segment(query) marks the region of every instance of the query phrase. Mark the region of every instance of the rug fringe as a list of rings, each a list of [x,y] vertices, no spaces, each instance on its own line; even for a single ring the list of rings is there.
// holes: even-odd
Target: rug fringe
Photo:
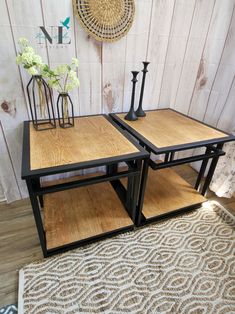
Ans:
[[[210,201],[209,200],[210,204],[217,206],[223,211],[224,211],[226,215],[228,215],[235,223],[235,216],[223,206],[217,201],[216,201],[212,200],[214,201]]]

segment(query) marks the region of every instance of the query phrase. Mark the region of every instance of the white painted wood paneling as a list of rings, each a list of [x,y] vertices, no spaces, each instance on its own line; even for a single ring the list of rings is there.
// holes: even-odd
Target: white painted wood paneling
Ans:
[[[190,32],[192,21],[193,16],[195,9],[196,1],[180,0],[176,0],[174,13],[172,19],[172,24],[169,41],[168,49],[167,51],[165,65],[162,77],[162,81],[160,94],[158,107],[161,108],[170,107],[174,106],[179,81],[180,79],[183,64],[187,46],[188,38]]]
[[[194,91],[190,105],[189,110],[189,115],[195,118],[202,120],[204,116],[206,107],[208,102],[212,86],[214,82],[217,73],[224,47],[226,39],[229,33],[228,32],[234,8],[234,1],[228,0],[222,1],[216,1],[215,8],[213,14],[208,36],[203,53],[201,59],[200,64],[197,75]]]
[[[215,4],[207,37],[204,47],[199,66],[193,92],[189,106],[188,110],[188,114],[196,119],[203,120],[206,110],[208,101],[215,78],[218,70],[226,39],[228,35],[229,26],[230,26],[234,8],[234,1],[226,0],[222,2],[217,0]],[[191,154],[198,154],[203,153],[204,150],[200,149],[196,149],[193,153],[191,150]],[[200,162],[195,163],[197,169]]]
[[[196,2],[195,12],[194,13],[192,23],[185,56],[181,75],[178,84],[178,88],[175,101],[174,108],[177,110],[187,114],[190,103],[191,98],[194,87],[203,50],[208,33],[208,29],[210,24],[215,2],[215,0],[201,0]]]
[[[16,176],[9,151],[7,145],[6,140],[4,136],[2,126],[0,122],[0,159],[0,179],[1,185],[3,189],[5,197],[6,197],[8,202],[12,202],[13,201],[21,198],[22,197],[18,184]]]
[[[134,22],[127,36],[126,50],[125,67],[124,76],[125,74],[124,84],[123,107],[123,111],[128,111],[131,101],[132,84],[131,81],[132,77],[131,71],[142,71],[143,67],[142,61],[146,61],[149,33],[151,12],[152,8],[152,2],[155,2],[155,0],[135,0],[136,10]],[[140,72],[137,78],[138,82],[136,86],[135,108],[139,107],[138,106],[140,89],[142,77],[142,72]]]
[[[51,44],[47,43],[48,49],[48,59],[51,67],[54,68],[58,65],[61,64],[71,63],[71,59],[77,56],[75,47],[74,28],[74,22],[72,2],[71,1],[57,0],[52,0],[48,1],[44,0],[41,0],[42,10],[44,23],[47,29],[50,30],[50,25],[57,26],[62,26],[62,22],[69,17],[70,21],[68,24],[69,29],[63,28],[63,34],[65,37],[63,41],[63,45],[56,44],[56,41]],[[75,89],[69,93],[74,105],[74,111],[75,115],[79,115],[80,111],[78,89]],[[55,92],[55,104],[57,97],[59,93]],[[57,29],[55,26],[55,37]],[[66,35],[67,33],[67,39]],[[63,48],[60,47],[63,46]]]
[[[22,144],[22,121],[28,119],[28,115],[26,107],[25,97],[22,91],[22,85],[18,67],[15,62],[16,53],[15,46],[12,36],[12,31],[10,24],[7,7],[5,1],[0,0],[0,4],[3,24],[0,28],[0,35],[1,39],[0,44],[0,104],[0,118],[2,129],[4,133],[5,148],[2,148],[5,155],[3,161],[7,159],[6,150],[9,155],[9,160],[8,164],[12,164],[15,177],[13,180],[12,185],[17,185],[20,191],[17,191],[15,195],[7,195],[10,194],[14,194],[9,188],[9,183],[6,184],[7,188],[6,195],[10,200],[20,196],[25,197],[28,195],[25,182],[21,180],[21,166]],[[3,175],[7,178],[6,170],[3,163],[2,167]],[[10,170],[10,166],[6,168]],[[5,185],[3,181],[4,187],[5,189]]]
[[[229,93],[233,83],[235,66],[235,55],[234,51],[235,43],[235,14],[233,10],[233,15],[232,20],[228,34],[218,70],[216,77],[214,81],[211,89],[208,103],[204,118],[204,122],[214,125],[216,124],[227,100],[228,94]]]
[[[121,112],[123,109],[123,96],[124,92],[125,72],[126,49],[127,41],[127,37],[123,37],[120,41],[112,43],[103,43],[102,50],[102,61],[103,59],[102,68],[102,88],[103,108],[103,112],[107,113],[110,112]]]
[[[7,0],[6,2],[9,14],[12,30],[12,35],[16,48],[17,54],[19,50],[18,43],[18,39],[21,37],[26,37],[37,53],[39,53],[45,63],[49,63],[47,49],[45,45],[41,46],[38,43],[37,35],[39,32],[39,26],[43,26],[44,24],[42,13],[40,0],[34,0],[34,6],[30,1],[18,0]],[[23,86],[23,90],[27,104],[28,113],[30,112],[26,95],[26,86],[31,76],[20,66],[19,68]]]
[[[75,27],[75,35],[77,55],[80,63],[78,72],[80,81],[79,95],[80,99],[80,114],[84,115],[100,113],[102,112],[102,99],[101,84],[102,78],[101,74],[102,48],[102,44],[96,41],[87,34],[81,27],[76,18],[74,23]]]
[[[216,124],[217,128],[218,128],[231,133],[232,131],[235,132],[235,75],[233,78],[233,81],[231,85],[231,89],[230,90],[225,104],[218,119]]]
[[[3,187],[0,181],[0,202],[2,202],[6,200],[4,192]]]
[[[164,1],[160,0],[154,0],[153,2],[151,18],[150,27],[150,31],[148,45],[147,56],[147,60],[151,62],[148,75],[146,79],[145,98],[143,105],[143,109],[153,109],[159,106],[158,104],[162,81],[166,56],[171,28],[173,13],[174,15],[175,0],[168,0]]]

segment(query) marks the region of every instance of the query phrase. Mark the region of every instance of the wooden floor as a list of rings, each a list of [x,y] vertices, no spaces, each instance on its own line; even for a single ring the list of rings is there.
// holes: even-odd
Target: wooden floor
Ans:
[[[1,260],[0,267],[0,307],[4,305],[15,303],[17,302],[18,274],[19,269],[31,262],[39,259],[43,257],[39,246],[39,242],[30,205],[29,200],[21,200],[8,205],[4,203],[0,203],[0,256]],[[178,173],[187,181],[192,184],[195,182],[196,172],[188,166],[184,165],[184,166],[175,167]],[[214,193],[209,192],[207,198],[218,201],[235,215],[235,197],[230,199],[216,197]]]

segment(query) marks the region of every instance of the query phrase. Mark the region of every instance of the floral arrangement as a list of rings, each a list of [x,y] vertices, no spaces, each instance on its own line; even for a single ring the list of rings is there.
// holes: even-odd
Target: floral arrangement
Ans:
[[[42,59],[39,55],[35,53],[34,49],[30,46],[28,40],[25,38],[20,38],[19,41],[20,51],[16,58],[16,63],[19,64],[17,65],[22,64],[25,69],[32,75],[40,75],[42,70],[45,65],[44,63],[43,65]]]
[[[65,104],[65,118],[69,117],[68,116],[68,98],[68,94],[74,87],[79,87],[80,83],[76,72],[79,64],[77,58],[72,58],[71,64],[66,64],[58,65],[55,69],[51,69],[47,64],[43,63],[42,59],[40,55],[36,54],[33,48],[29,45],[29,41],[25,38],[20,38],[19,41],[20,51],[16,58],[17,65],[22,64],[25,69],[33,76],[37,83],[38,87],[38,91],[40,112],[41,116],[45,116],[46,107],[45,105],[46,103],[45,94],[43,90],[43,78],[47,82],[50,87],[58,91],[58,93],[63,95],[64,100]]]
[[[59,65],[53,70],[46,64],[42,62],[42,58],[37,54],[35,52],[33,48],[29,44],[28,40],[25,38],[20,38],[19,41],[20,51],[16,58],[17,65],[22,64],[25,69],[32,75],[42,75],[46,80],[49,86],[55,89],[60,93],[66,93],[70,91],[74,88],[80,85],[79,81],[77,77],[76,69],[77,69],[79,64],[77,58],[72,58],[72,62],[70,65],[66,64]]]
[[[78,78],[77,77],[76,69],[77,69],[79,64],[77,59],[76,58],[72,58],[72,63],[69,65],[66,64],[62,65],[58,65],[54,70],[50,69],[48,65],[45,65],[43,69],[42,74],[47,80],[49,86],[55,89],[60,93],[67,93],[76,87],[79,87],[80,83]]]
[[[46,65],[43,69],[43,73],[42,71],[43,76],[47,79],[48,85],[52,88],[56,89],[59,93],[59,94],[63,94],[64,104],[64,110],[63,115],[65,119],[67,119],[69,114],[68,111],[68,95],[67,97],[68,92],[72,90],[73,88],[77,87],[81,84],[80,83],[77,77],[76,70],[78,67],[78,61],[76,58],[72,58],[72,62],[70,65],[64,64],[66,65],[59,65],[53,70],[52,70]]]

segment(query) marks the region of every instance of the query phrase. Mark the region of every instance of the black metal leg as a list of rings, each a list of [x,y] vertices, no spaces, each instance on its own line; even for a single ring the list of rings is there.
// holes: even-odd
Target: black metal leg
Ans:
[[[168,162],[169,158],[169,153],[166,153],[165,155],[164,162]]]
[[[108,165],[106,167],[106,174],[109,175],[111,174],[111,167],[112,166]]]
[[[174,160],[175,152],[171,152],[170,155],[170,161],[173,161]]]
[[[27,179],[26,182],[28,188],[29,194],[30,199],[32,207],[36,225],[39,237],[40,242],[44,257],[48,256],[47,255],[46,242],[42,219],[38,202],[37,196],[34,192],[33,184],[33,180]]]
[[[137,210],[138,196],[139,189],[142,164],[142,160],[139,160],[135,161],[127,162],[129,169],[129,171],[136,171],[137,169],[138,173],[136,174],[127,176],[127,188],[124,187],[120,180],[112,180],[111,183],[114,189],[122,202],[128,213],[130,217],[133,221],[135,224],[137,214]],[[118,169],[118,165],[117,164],[114,164],[106,166],[106,169],[107,175],[111,175],[117,173]]]
[[[140,185],[138,202],[137,213],[136,224],[137,226],[140,225],[142,216],[142,211],[144,200],[145,191],[147,180],[149,164],[149,159],[145,159],[143,162],[141,177]]]
[[[200,194],[205,195],[206,195],[207,192],[210,184],[216,167],[219,157],[220,156],[217,156],[213,158],[207,175],[204,185],[202,189],[202,193]],[[222,144],[218,144],[217,147],[218,149],[222,149],[223,147],[223,142]]]
[[[137,219],[137,215],[138,195],[139,191],[140,175],[142,174],[139,174],[134,176],[128,177],[127,186],[126,202],[126,206],[128,209],[132,219],[135,224],[136,224]],[[134,163],[138,170],[141,171],[142,164],[142,160],[134,162]]]
[[[37,179],[31,179],[34,181],[32,181],[35,186],[35,187],[40,188],[41,184],[40,186],[40,178],[35,178]],[[43,195],[40,195],[38,196],[39,200],[39,202],[42,209],[44,205],[43,196]]]
[[[117,173],[118,169],[118,164],[110,164],[112,165],[107,165],[106,168],[106,173],[107,175],[111,175],[115,173]]]
[[[134,201],[133,197],[134,193],[134,190],[136,182],[135,181],[135,177],[133,176],[131,176],[127,178],[127,184],[126,201],[126,207],[128,210],[131,217],[134,223],[135,221],[135,216],[136,208],[135,208],[137,205],[137,199],[134,205]],[[131,163],[130,165],[129,163],[129,170],[132,166]],[[135,163],[133,163],[133,166],[135,166]]]
[[[134,208],[133,207],[133,193],[134,181],[134,177],[132,176],[127,178],[127,183],[126,200],[126,207],[128,211],[130,216],[134,223],[134,219],[135,217],[133,213]]]
[[[199,191],[200,189],[200,184],[205,172],[209,159],[208,157],[208,159],[204,159],[201,164],[200,170],[196,181],[195,188],[195,189]],[[210,153],[210,149],[208,146],[206,149],[205,155],[206,154]]]
[[[133,189],[132,194],[133,192],[132,199],[132,204],[133,220],[136,225],[137,224],[138,218],[138,203],[139,187],[140,179],[140,175],[137,175],[133,177]]]

